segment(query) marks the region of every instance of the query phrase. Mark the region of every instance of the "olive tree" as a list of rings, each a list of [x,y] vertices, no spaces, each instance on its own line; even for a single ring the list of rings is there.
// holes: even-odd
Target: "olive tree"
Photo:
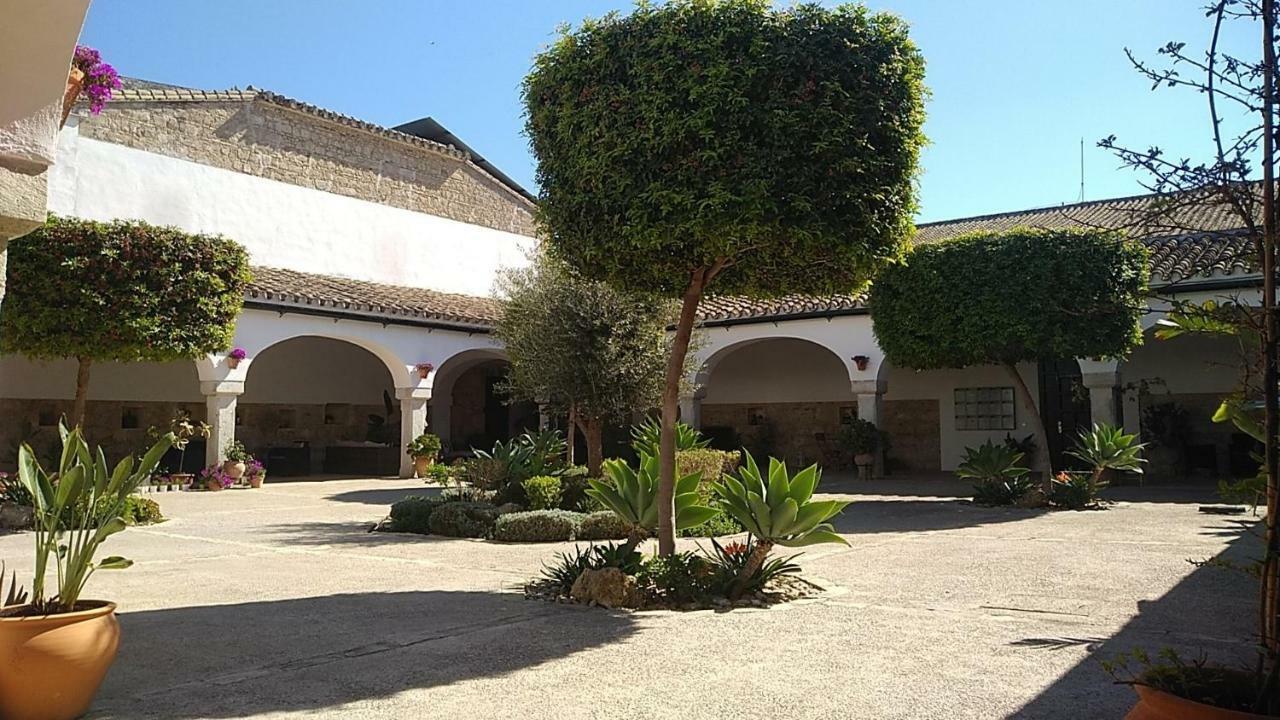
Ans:
[[[1087,229],[1046,230],[1019,228],[1004,232],[980,232],[916,247],[904,262],[884,270],[872,284],[869,299],[875,337],[889,360],[898,366],[920,370],[995,364],[1004,367],[1033,425],[1040,448],[1047,448],[1047,435],[1036,402],[1015,366],[1021,362],[1080,357],[1122,357],[1141,342],[1140,316],[1145,304],[1148,281],[1148,254],[1145,246],[1116,232]],[[1041,453],[1041,467],[1048,470],[1048,451]]]
[[[188,233],[172,227],[156,227],[140,221],[103,223],[77,219],[51,217],[42,228],[10,243],[8,252],[7,293],[0,314],[0,352],[21,354],[36,359],[76,358],[78,362],[72,424],[83,423],[92,362],[99,361],[168,361],[197,358],[227,348],[232,341],[235,319],[242,307],[244,289],[250,278],[247,253],[239,244],[222,237]]]
[[[611,14],[566,30],[536,61],[523,89],[540,190],[538,217],[550,252],[588,276],[624,290],[657,293],[682,301],[664,377],[662,413],[659,544],[661,553],[673,552],[674,435],[680,381],[700,299],[708,292],[754,296],[858,292],[876,271],[905,252],[916,204],[914,181],[922,139],[924,62],[900,18],[849,4],[827,9],[811,4],[776,10],[765,0],[672,0],[661,5],[642,3],[630,15]]]
[[[599,478],[602,459],[602,430],[607,421],[627,421],[633,414],[655,407],[660,398],[667,343],[665,331],[673,316],[671,302],[619,292],[603,282],[584,279],[565,264],[541,254],[526,268],[503,271],[497,284],[505,303],[495,334],[503,341],[511,364],[507,390],[515,397],[547,403],[568,415],[570,427],[580,426],[586,439],[589,474]]]

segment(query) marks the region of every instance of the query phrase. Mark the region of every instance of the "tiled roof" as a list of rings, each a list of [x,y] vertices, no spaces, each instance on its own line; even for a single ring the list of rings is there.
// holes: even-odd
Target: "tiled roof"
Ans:
[[[311,309],[322,312],[377,316],[420,321],[425,324],[472,330],[483,330],[491,327],[501,314],[500,304],[495,299],[363,281],[277,268],[254,267],[252,281],[246,290],[246,301],[288,309]]]
[[[471,165],[481,172],[492,177],[525,205],[533,206],[528,192],[505,175],[500,179],[474,162],[469,153],[450,144],[445,144],[362,120],[266,90],[253,88],[209,91],[181,87],[129,78],[122,82],[122,88],[113,94],[112,102],[247,102],[258,100],[379,136],[432,151]]]
[[[699,305],[699,320],[712,323],[749,319],[784,319],[854,311],[860,307],[860,297],[852,295],[840,295],[828,297],[819,297],[803,295],[790,295],[779,298],[765,299],[754,299],[742,297],[708,296]]]

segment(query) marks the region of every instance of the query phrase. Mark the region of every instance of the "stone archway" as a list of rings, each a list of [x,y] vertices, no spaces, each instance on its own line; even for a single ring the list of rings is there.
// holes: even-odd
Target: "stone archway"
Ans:
[[[508,440],[526,430],[537,428],[539,418],[537,404],[530,402],[509,403],[500,389],[510,366],[505,353],[495,348],[466,350],[449,358],[435,373],[432,393],[430,429],[438,435],[451,453],[465,453],[473,447],[487,449],[497,440]]]

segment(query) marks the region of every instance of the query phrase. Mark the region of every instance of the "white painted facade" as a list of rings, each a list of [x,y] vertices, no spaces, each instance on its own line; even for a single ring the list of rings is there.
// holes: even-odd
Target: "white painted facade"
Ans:
[[[154,224],[175,226],[191,232],[218,233],[234,239],[247,249],[254,265],[480,296],[490,295],[493,275],[500,266],[522,266],[535,241],[524,236],[210,166],[173,157],[81,137],[74,117],[62,131],[58,151],[60,159],[50,177],[49,210],[56,214],[97,220],[140,219]]]

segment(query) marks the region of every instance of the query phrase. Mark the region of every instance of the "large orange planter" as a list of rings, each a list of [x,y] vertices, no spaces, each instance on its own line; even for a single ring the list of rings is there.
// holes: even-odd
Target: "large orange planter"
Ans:
[[[1246,712],[1222,709],[1184,699],[1144,685],[1133,685],[1140,700],[1126,716],[1124,720],[1258,720],[1270,717]]]
[[[84,605],[96,605],[90,609],[69,613],[24,617],[0,617],[0,717],[10,720],[71,720],[86,713],[117,652],[120,632],[115,616],[116,604],[85,601]]]

